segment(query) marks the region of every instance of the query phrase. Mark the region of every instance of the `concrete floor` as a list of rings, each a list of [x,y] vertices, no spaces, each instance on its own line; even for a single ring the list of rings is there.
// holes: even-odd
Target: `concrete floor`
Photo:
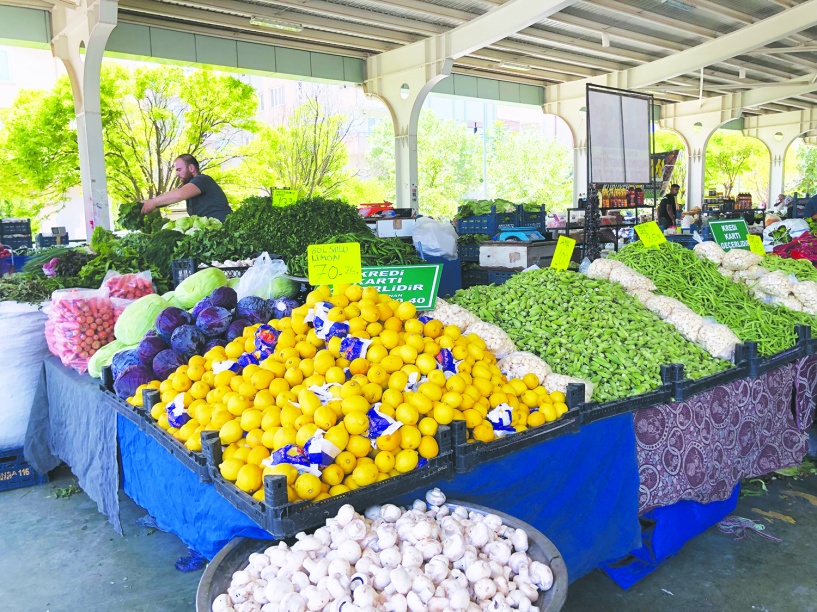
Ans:
[[[127,498],[123,498],[121,515],[125,538],[118,536],[83,492],[66,499],[55,497],[55,487],[65,488],[75,480],[65,466],[53,472],[51,484],[0,493],[0,609],[4,612],[122,611],[132,612],[192,611],[200,571],[185,574],[177,571],[173,563],[188,550],[175,536],[136,526],[135,521],[146,513]],[[737,541],[713,528],[686,545],[677,556],[626,592],[597,571],[571,585],[566,611],[731,611],[758,610],[772,612],[817,611],[817,475],[800,479],[779,479],[769,483],[768,495],[742,498],[734,514],[764,523],[769,533],[783,539],[779,544],[760,538]]]

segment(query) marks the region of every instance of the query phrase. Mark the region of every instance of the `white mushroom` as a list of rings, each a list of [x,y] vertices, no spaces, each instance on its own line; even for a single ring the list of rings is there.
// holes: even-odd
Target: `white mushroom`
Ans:
[[[348,590],[341,582],[337,577],[329,577],[327,582],[326,587],[331,596],[333,600],[339,600],[348,594]]]
[[[450,514],[450,510],[448,506],[440,506],[436,513],[436,517],[439,519]]]
[[[527,533],[522,529],[516,529],[511,537],[514,549],[519,552],[525,552],[528,550],[529,544]]]
[[[232,603],[228,594],[221,594],[214,600],[211,608],[212,612],[224,612],[229,606],[230,608]]]
[[[376,519],[376,518],[380,517],[381,513],[381,506],[377,505],[369,507],[365,510],[364,514],[365,518],[372,520]]]
[[[444,580],[449,576],[449,569],[448,565],[435,558],[431,560],[425,565],[424,572],[427,577],[436,585],[440,584]]]
[[[355,540],[346,540],[338,549],[339,556],[350,564],[354,564],[359,560],[362,553],[360,545]]]
[[[289,612],[306,612],[306,600],[302,594],[293,592],[286,595],[282,598],[279,605],[279,609]]]
[[[246,585],[238,585],[236,586],[231,586],[228,590],[228,594],[233,604],[240,604],[245,602],[251,596],[251,592],[248,592]]]
[[[372,579],[372,585],[377,591],[382,591],[391,583],[390,568],[386,567],[381,568],[377,568],[374,573]]]
[[[501,526],[503,525],[502,520],[500,517],[494,514],[485,515],[483,522],[487,526],[494,532],[498,531]]]
[[[423,563],[424,559],[422,552],[415,548],[408,548],[403,552],[402,563],[403,567],[421,567]]]
[[[443,545],[439,540],[429,538],[416,542],[416,548],[422,555],[424,560],[429,560],[433,557],[441,553],[443,549]]]
[[[306,599],[306,603],[307,609],[313,612],[318,612],[328,605],[331,600],[331,596],[328,590],[320,590],[314,586],[309,586],[301,593]]]
[[[462,506],[456,506],[452,514],[452,515],[461,519],[467,519],[469,515],[467,509]]]
[[[453,567],[459,570],[464,571],[474,563],[478,560],[477,554],[473,548],[466,546],[465,550],[462,556],[457,560],[453,563]]]
[[[379,557],[381,566],[391,568],[396,567],[401,563],[403,555],[402,554],[397,547],[393,546],[380,551]]]
[[[537,588],[529,581],[521,576],[516,576],[513,581],[516,588],[523,592],[530,602],[534,604],[537,600],[539,595]]]
[[[478,560],[472,564],[467,568],[465,573],[466,577],[471,584],[473,584],[484,578],[490,578],[491,574],[491,569],[488,563],[482,560]]]
[[[331,561],[329,564],[327,573],[330,577],[335,576],[343,576],[348,577],[353,574],[353,570],[351,562],[344,558],[340,557]]]
[[[261,572],[264,568],[270,565],[269,557],[265,554],[261,553],[254,553],[249,556],[248,560],[250,565],[257,571]]]
[[[483,578],[476,582],[473,587],[474,593],[477,599],[482,601],[492,599],[497,593],[496,585],[492,579],[488,578]]]
[[[449,605],[454,610],[465,610],[470,602],[470,595],[467,589],[461,588],[455,588],[449,595]]]
[[[294,550],[300,550],[308,552],[314,552],[322,549],[323,545],[319,539],[314,536],[304,536],[295,543],[292,548]]]
[[[507,596],[510,591],[510,586],[508,581],[503,575],[498,577],[494,577],[493,580],[496,586],[496,591],[502,595]]]
[[[353,589],[353,600],[356,605],[362,608],[373,606],[375,606],[378,599],[378,593],[370,586],[362,584]]]
[[[425,612],[427,609],[426,604],[418,594],[413,591],[409,592],[406,598],[408,609],[412,612]]]
[[[529,568],[529,576],[532,583],[540,590],[544,591],[550,589],[553,583],[553,575],[550,567],[538,561],[534,561]]]
[[[405,596],[411,589],[412,585],[412,581],[405,569],[398,567],[391,570],[390,575],[391,583],[397,592]]]
[[[248,571],[242,570],[233,573],[231,581],[231,586],[237,587],[245,585],[249,583],[252,579]]]
[[[427,506],[425,502],[421,500],[418,499],[413,502],[412,509],[417,511],[424,512],[427,510]]]
[[[442,506],[446,501],[446,497],[442,491],[438,488],[435,488],[428,491],[425,496],[426,501],[430,504],[434,506]]]
[[[252,599],[262,605],[269,603],[269,601],[266,595],[265,587],[260,586],[253,588],[252,595]]]
[[[338,511],[336,515],[335,519],[337,523],[338,527],[343,528],[351,521],[357,516],[357,515],[353,507],[349,504],[344,504]]]
[[[435,588],[435,584],[427,575],[420,575],[413,578],[411,586],[411,591],[417,595],[421,599],[423,603],[427,602],[434,594]]]
[[[399,507],[392,504],[386,504],[381,506],[380,515],[387,523],[394,523],[401,517],[402,513]]]
[[[332,533],[328,527],[322,527],[318,529],[312,534],[321,542],[323,546],[327,547],[331,544],[332,538]]]
[[[488,561],[491,572],[491,578],[494,579],[500,577],[504,575],[504,568],[500,563],[493,559],[489,558],[489,561]]]
[[[303,567],[308,573],[310,582],[316,585],[322,578],[326,577],[328,573],[329,563],[324,559],[312,560],[314,559],[306,559],[303,563]]]
[[[512,554],[511,546],[504,541],[498,540],[490,542],[485,546],[484,550],[492,560],[503,566],[507,564]]]
[[[261,612],[261,605],[253,600],[248,600],[235,608],[235,612]]]
[[[367,575],[371,575],[373,572],[373,568],[379,566],[379,563],[374,561],[368,556],[362,556],[360,560],[355,564],[356,573],[359,573]]]
[[[517,552],[512,554],[509,558],[508,565],[510,567],[514,574],[520,574],[523,567],[527,568],[530,563],[530,559],[525,553],[521,552]]]
[[[397,532],[393,524],[386,523],[381,525],[376,529],[377,541],[379,547],[381,551],[394,546],[397,541]]]
[[[369,586],[371,583],[371,577],[365,574],[360,573],[356,573],[351,577],[349,587],[350,590],[353,591],[360,586]]]
[[[449,599],[446,597],[435,596],[429,600],[428,605],[428,612],[444,612],[449,606]]]
[[[294,586],[290,581],[279,578],[274,578],[270,580],[265,588],[265,593],[269,603],[274,604],[280,603],[283,597],[290,593],[294,592]]]
[[[290,579],[295,588],[295,590],[299,592],[303,591],[307,587],[311,585],[310,580],[307,574],[301,571],[297,571],[292,575]]]
[[[483,521],[474,525],[467,530],[467,542],[478,549],[480,549],[488,543],[490,538],[490,531],[488,525]]]
[[[364,539],[367,533],[366,523],[361,518],[355,518],[346,525],[343,530],[346,535],[351,539],[358,542]]]
[[[407,601],[405,596],[399,593],[394,593],[384,602],[383,609],[387,612],[407,612],[408,606]]]

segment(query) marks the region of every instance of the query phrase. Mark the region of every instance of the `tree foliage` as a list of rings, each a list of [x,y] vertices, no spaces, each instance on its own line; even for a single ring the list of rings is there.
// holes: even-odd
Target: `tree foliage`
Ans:
[[[687,168],[688,154],[685,143],[681,137],[674,133],[669,131],[662,130],[655,132],[654,148],[656,153],[662,153],[676,150],[680,151],[675,163],[670,179],[670,184],[678,184],[680,188],[677,198],[679,204],[686,204],[687,176]]]
[[[254,117],[258,106],[254,88],[233,77],[210,71],[191,71],[162,65],[131,70],[117,64],[104,64],[101,77],[101,108],[108,188],[113,201],[142,200],[166,191],[174,187],[173,161],[181,153],[191,153],[198,158],[204,171],[219,170],[240,156],[242,140],[258,129]],[[72,92],[67,77],[61,77],[50,91],[23,90],[2,117],[0,133],[0,161],[5,169],[0,183],[0,198],[22,206],[34,217],[45,206],[58,204],[66,199],[69,190],[80,185],[79,159]]]
[[[768,150],[759,140],[735,133],[719,130],[711,136],[707,145],[705,160],[705,177],[707,187],[723,186],[724,196],[730,196],[740,177],[745,176],[748,185],[743,187],[744,191],[750,191],[754,181],[756,187],[760,184],[766,185],[766,192],[768,191],[768,178],[770,170],[770,160]],[[768,201],[768,193],[760,193],[754,191],[753,195],[760,201]],[[760,177],[765,175],[766,179],[752,181],[749,175],[755,173]]]
[[[256,187],[268,193],[274,188],[299,189],[302,197],[309,198],[314,196],[333,197],[338,195],[343,185],[353,176],[347,169],[348,151],[345,141],[354,123],[352,119],[344,115],[332,112],[331,108],[320,99],[319,94],[309,96],[304,104],[298,107],[283,126],[265,126],[249,146],[244,161],[244,174],[252,180]]]
[[[804,144],[797,148],[796,157],[796,168],[799,180],[796,184],[792,186],[792,190],[802,193],[813,194],[817,192],[817,146]]]

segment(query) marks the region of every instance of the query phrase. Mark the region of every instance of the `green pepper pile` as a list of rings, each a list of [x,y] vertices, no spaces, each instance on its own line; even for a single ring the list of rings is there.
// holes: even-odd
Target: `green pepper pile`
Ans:
[[[413,246],[397,238],[379,238],[373,235],[369,230],[361,233],[341,234],[320,241],[319,244],[331,244],[353,242],[360,242],[361,264],[365,266],[380,266],[417,264],[422,262]],[[307,254],[304,253],[289,261],[288,267],[290,275],[303,277],[307,277],[308,259]]]

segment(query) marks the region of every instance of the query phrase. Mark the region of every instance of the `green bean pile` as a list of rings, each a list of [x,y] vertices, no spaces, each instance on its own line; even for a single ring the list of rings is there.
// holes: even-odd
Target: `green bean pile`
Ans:
[[[593,399],[606,402],[654,390],[661,384],[660,369],[663,364],[683,363],[687,377],[698,378],[716,373],[730,367],[730,362],[713,358],[698,346],[687,341],[671,326],[646,309],[617,284],[602,280],[594,280],[580,274],[544,269],[515,275],[502,286],[477,286],[457,292],[451,301],[469,310],[483,320],[496,324],[508,333],[519,349],[534,353],[544,360],[558,373],[589,380],[595,384]]]
[[[640,273],[648,277],[655,283],[658,293],[678,299],[699,315],[716,319],[719,323],[727,325],[743,342],[753,341],[758,343],[758,353],[764,356],[771,356],[793,346],[797,340],[794,328],[796,324],[808,324],[815,330],[815,318],[807,314],[762,303],[753,297],[745,286],[734,282],[719,273],[715,263],[701,260],[690,250],[669,241],[656,248],[646,248],[637,242],[624,247],[614,258]]]
[[[808,260],[786,258],[774,255],[766,255],[761,262],[760,265],[770,271],[775,271],[780,270],[787,274],[794,274],[799,281],[803,281],[808,280],[813,281],[817,281],[817,268]]]

